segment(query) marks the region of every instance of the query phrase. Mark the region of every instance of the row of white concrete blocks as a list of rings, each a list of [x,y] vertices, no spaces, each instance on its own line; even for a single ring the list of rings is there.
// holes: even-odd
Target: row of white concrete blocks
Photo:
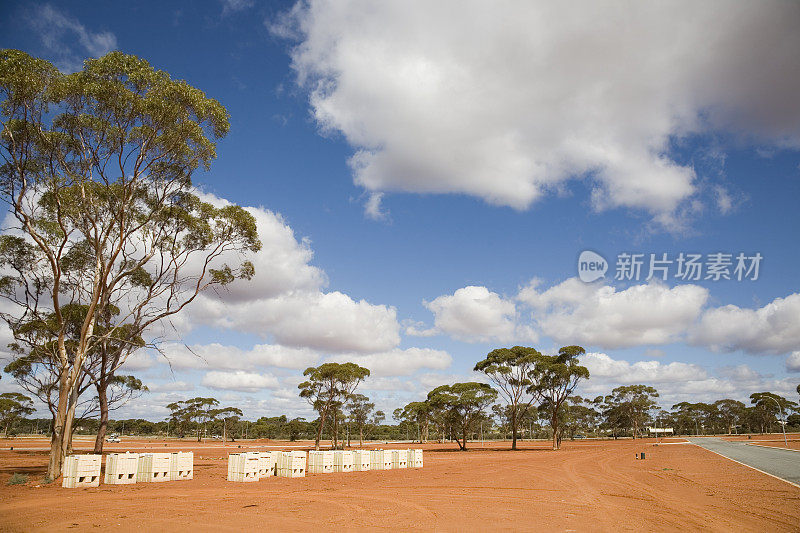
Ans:
[[[403,468],[423,468],[423,452],[417,448],[407,450],[367,450],[345,451],[308,451],[288,451],[244,452],[229,455],[228,468],[228,481],[241,482],[253,482],[266,477],[304,477],[307,472],[311,474],[324,473],[398,469]]]
[[[131,484],[139,482],[157,482],[193,479],[193,452],[155,453],[148,453],[142,454],[125,452],[127,453],[114,453],[107,455],[104,482],[106,484]],[[99,485],[101,473],[101,455],[86,454],[88,455],[75,455],[66,457],[62,472],[63,477],[62,486],[66,488],[95,487]]]

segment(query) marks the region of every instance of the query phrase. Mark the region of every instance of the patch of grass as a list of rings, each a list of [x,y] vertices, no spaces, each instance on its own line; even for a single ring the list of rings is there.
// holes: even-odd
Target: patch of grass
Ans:
[[[26,484],[29,479],[28,475],[15,473],[8,479],[7,485],[15,485]]]
[[[53,483],[54,479],[51,478],[47,476],[44,476],[41,480],[41,484],[43,484],[45,485]]]

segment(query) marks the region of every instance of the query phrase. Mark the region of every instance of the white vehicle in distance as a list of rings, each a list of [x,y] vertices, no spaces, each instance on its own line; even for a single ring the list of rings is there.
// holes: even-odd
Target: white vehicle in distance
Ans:
[[[107,442],[112,443],[119,443],[120,441],[120,439],[118,435],[114,434],[110,435],[106,438],[106,440]]]

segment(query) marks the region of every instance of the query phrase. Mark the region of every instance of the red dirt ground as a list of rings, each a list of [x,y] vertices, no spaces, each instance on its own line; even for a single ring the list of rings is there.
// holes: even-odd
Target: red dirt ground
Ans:
[[[786,449],[786,448],[800,451],[800,440],[790,440],[785,444],[782,438],[781,440],[774,440],[764,441],[760,440],[754,441],[748,441],[749,444],[779,448]]]
[[[787,433],[787,441],[788,447],[785,443],[783,433],[777,434],[756,434],[748,436],[739,435],[724,437],[725,440],[738,441],[745,441],[749,444],[781,448],[786,448],[796,450],[800,450],[800,434],[794,433]]]
[[[254,483],[226,482],[226,456],[240,445],[170,441],[128,441],[108,447],[109,451],[126,450],[134,451],[182,449],[195,451],[195,480],[79,489],[62,489],[58,483],[37,487],[46,463],[45,442],[19,439],[0,442],[0,531],[103,530],[161,529],[166,531],[268,529],[300,530],[367,529],[476,530],[567,530],[616,531],[621,530],[800,531],[800,489],[689,444],[663,442],[655,447],[655,440],[565,442],[561,451],[548,450],[546,442],[525,443],[525,450],[510,452],[508,443],[474,444],[469,452],[457,452],[452,445],[425,445],[424,469],[324,474],[298,479],[270,478]],[[7,479],[15,472],[30,474],[29,485],[6,486]],[[267,443],[246,442],[241,449],[266,448]],[[635,460],[635,452],[646,452],[646,460]],[[272,443],[277,448],[289,449],[290,443]],[[90,444],[86,441],[74,444],[79,451]],[[385,448],[409,447],[389,444]]]

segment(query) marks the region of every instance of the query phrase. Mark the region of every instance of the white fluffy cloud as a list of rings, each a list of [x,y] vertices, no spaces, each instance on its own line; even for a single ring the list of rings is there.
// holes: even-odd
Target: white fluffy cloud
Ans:
[[[544,336],[559,344],[577,344],[604,349],[614,349],[647,346],[646,357],[661,358],[665,352],[652,346],[683,342],[723,352],[743,351],[752,354],[787,354],[800,344],[800,292],[777,299],[758,309],[748,309],[735,306],[708,307],[709,290],[698,285],[684,284],[671,287],[657,280],[620,289],[602,282],[585,283],[574,277],[548,288],[542,287],[541,281],[535,278],[513,298],[504,298],[482,286],[468,286],[457,290],[451,295],[440,296],[424,305],[434,314],[434,327],[426,329],[422,323],[407,323],[405,332],[413,336],[428,336],[444,334],[465,342],[538,342],[538,336]]]
[[[665,364],[658,361],[641,361],[632,363],[622,360],[616,360],[603,353],[587,353],[581,359],[581,363],[589,369],[591,378],[607,381],[612,381],[618,384],[632,384],[641,383],[656,384],[664,382],[680,382],[707,378],[707,372],[697,365],[678,362],[673,362]]]
[[[800,372],[800,351],[793,351],[787,358],[785,364],[787,372]]]
[[[535,336],[531,330],[517,327],[516,305],[513,300],[508,300],[482,286],[468,286],[457,290],[451,295],[440,296],[424,305],[434,314],[434,329],[420,330],[412,326],[407,328],[406,332],[411,335],[424,336],[440,333],[445,333],[457,339],[469,342],[487,342],[491,340],[502,342],[511,342],[516,339],[535,340]]]
[[[615,359],[603,353],[587,353],[580,360],[590,370],[590,379],[580,385],[579,393],[585,396],[604,395],[619,385],[644,384],[654,386],[660,394],[658,401],[662,406],[668,408],[672,405],[681,401],[695,402],[700,401],[711,402],[724,398],[731,398],[747,402],[751,393],[764,390],[769,390],[785,396],[791,396],[796,384],[790,379],[775,379],[770,376],[761,374],[746,365],[719,367],[713,376],[707,369],[695,364],[682,362],[662,363],[656,360],[631,362]]]
[[[190,391],[196,388],[194,384],[178,380],[180,381],[170,381],[159,383],[151,383],[147,384],[150,393],[159,392],[181,392]]]
[[[327,360],[338,362],[352,362],[371,370],[371,377],[402,376],[409,376],[420,369],[426,369],[443,370],[449,368],[452,363],[452,358],[446,351],[424,348],[411,348],[403,350],[398,349],[383,353],[367,354],[342,354],[331,357]]]
[[[316,363],[319,356],[315,351],[308,349],[302,349],[266,344],[256,345],[247,351],[234,346],[228,346],[217,343],[187,346],[176,343],[170,343],[160,347],[172,367],[178,369],[251,370],[255,368],[274,367],[302,370]]]
[[[217,292],[204,292],[184,315],[176,318],[180,322],[179,329],[187,330],[200,324],[254,333],[282,345],[340,352],[373,352],[393,349],[400,343],[399,326],[395,309],[385,305],[376,305],[363,300],[356,301],[346,294],[336,291],[326,292],[327,278],[322,270],[310,264],[313,254],[308,240],[297,240],[292,229],[281,216],[267,209],[248,207],[248,211],[255,216],[262,249],[251,257],[257,273],[251,281],[238,280]],[[217,205],[223,205],[227,201],[205,193],[203,199]]]
[[[666,225],[674,223],[674,211],[697,191],[694,169],[669,158],[669,140],[691,133],[724,130],[755,136],[759,141],[794,148],[800,146],[800,109],[796,104],[800,81],[795,61],[800,44],[800,6],[793,2],[765,1],[754,3],[717,1],[635,2],[620,3],[524,1],[497,3],[370,1],[330,2],[312,0],[298,3],[289,15],[269,24],[277,35],[295,37],[299,42],[291,54],[299,83],[309,90],[313,115],[323,130],[341,132],[356,151],[350,161],[356,183],[372,193],[398,191],[470,194],[494,204],[524,208],[569,179],[587,179],[595,208],[623,206],[648,210]],[[374,215],[381,196],[370,196],[368,211]]]
[[[777,298],[768,304],[755,310],[742,308],[734,305],[728,305],[707,311],[691,336],[691,343],[708,346],[717,351],[735,351],[740,350],[750,353],[770,353],[774,354],[787,353],[800,346],[800,294],[795,293],[783,298]]]
[[[263,389],[277,389],[280,385],[278,379],[271,375],[240,371],[231,372],[211,371],[206,374],[202,381],[203,385],[212,389],[244,391],[257,391]]]
[[[572,278],[546,290],[538,290],[539,282],[535,280],[518,294],[519,299],[532,308],[534,321],[540,331],[557,342],[585,344],[610,349],[653,344],[666,344],[681,340],[699,317],[708,299],[708,290],[697,285],[679,285],[671,288],[659,283],[636,285],[620,291],[609,285],[583,283],[576,278]]]

